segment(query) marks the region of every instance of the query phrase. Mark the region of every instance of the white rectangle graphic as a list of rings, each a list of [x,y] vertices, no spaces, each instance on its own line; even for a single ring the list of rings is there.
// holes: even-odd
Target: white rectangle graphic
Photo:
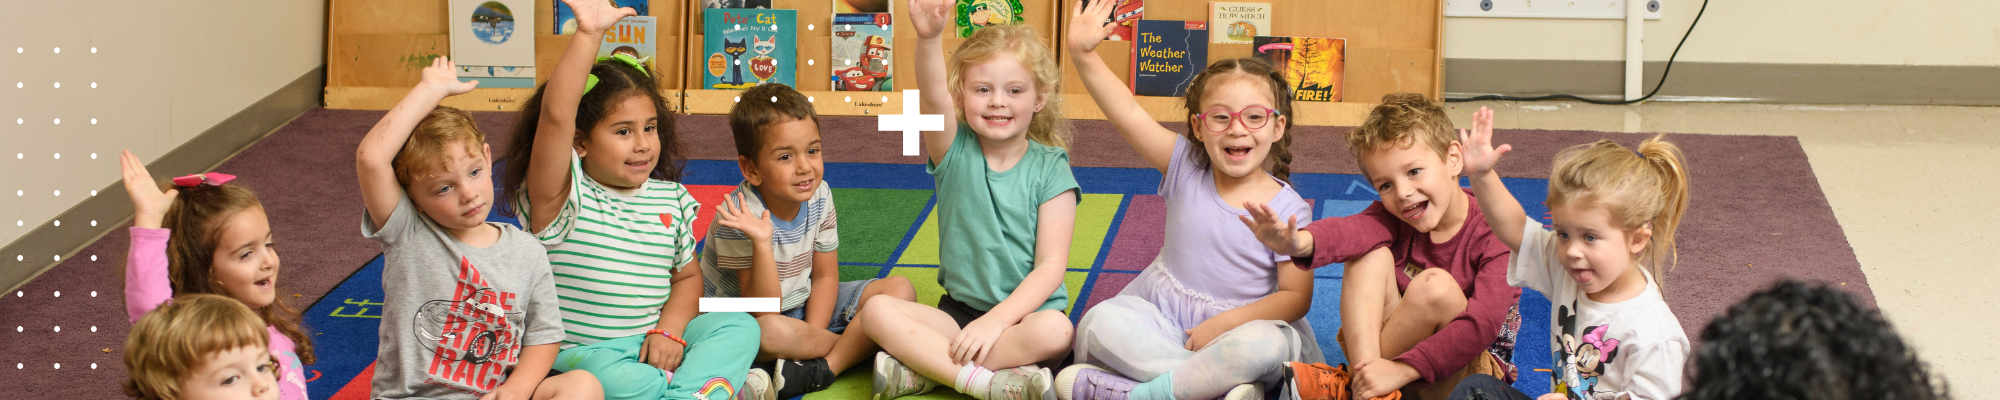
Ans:
[[[780,312],[780,298],[772,297],[732,298],[718,297],[701,297],[699,301],[699,310],[704,313],[715,312]]]

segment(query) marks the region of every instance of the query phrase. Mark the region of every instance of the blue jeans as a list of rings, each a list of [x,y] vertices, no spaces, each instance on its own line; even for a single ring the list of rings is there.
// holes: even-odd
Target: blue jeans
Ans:
[[[832,317],[827,329],[832,333],[842,334],[858,311],[858,307],[862,300],[862,295],[868,285],[878,280],[871,278],[861,280],[840,282]],[[790,310],[781,311],[781,315],[800,320],[806,320],[804,305]]]

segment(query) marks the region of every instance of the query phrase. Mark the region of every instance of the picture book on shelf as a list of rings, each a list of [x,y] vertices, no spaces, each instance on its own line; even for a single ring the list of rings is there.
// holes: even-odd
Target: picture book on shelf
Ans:
[[[703,13],[705,68],[703,87],[710,89],[745,89],[762,83],[775,82],[796,87],[797,68],[795,64],[798,33],[797,10],[742,9],[705,9]]]
[[[1211,43],[1250,44],[1255,36],[1270,36],[1271,3],[1223,2],[1212,2],[1209,22],[1211,27]]]
[[[772,0],[701,0],[704,9],[768,9],[772,8]]]
[[[658,38],[657,21],[655,17],[625,17],[608,29],[597,53],[598,58],[610,57],[616,54],[628,54],[642,61],[648,71],[658,71],[656,42]]]
[[[533,29],[515,29],[532,27],[534,0],[450,0],[449,6],[451,58],[457,67],[457,75],[461,81],[479,80],[482,88],[533,88],[535,83],[535,53]]]
[[[854,13],[889,13],[891,7],[890,0],[832,0],[833,4],[833,12],[837,14]]]
[[[834,15],[831,27],[832,31],[830,51],[832,63],[832,87],[837,91],[893,91],[892,57],[893,27],[891,13],[843,13]]]
[[[569,8],[567,4],[559,0],[554,0],[555,6],[555,26],[554,33],[561,35],[574,34],[577,28],[574,11]],[[650,16],[649,0],[604,0],[618,7],[631,7],[637,12],[637,16]]]
[[[959,37],[968,38],[979,29],[988,26],[1024,22],[1023,7],[1021,0],[956,0],[955,11],[955,19]]]
[[[1260,36],[1254,38],[1252,47],[1256,55],[1269,61],[1283,74],[1293,90],[1295,101],[1334,102],[1343,101],[1345,39],[1330,38],[1278,37]]]
[[[1179,97],[1183,95],[1194,76],[1207,66],[1207,27],[1205,21],[1180,21],[1138,20],[1136,26],[1136,38],[1130,58],[1132,87],[1135,95]]]

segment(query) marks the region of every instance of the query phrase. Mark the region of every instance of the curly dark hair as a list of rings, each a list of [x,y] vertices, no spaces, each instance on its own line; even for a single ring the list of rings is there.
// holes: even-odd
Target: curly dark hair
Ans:
[[[613,60],[601,60],[592,65],[589,75],[599,77],[599,83],[581,97],[575,119],[576,145],[586,144],[591,138],[591,129],[613,112],[617,104],[633,96],[647,96],[658,114],[659,159],[648,177],[665,181],[680,182],[685,162],[682,145],[675,134],[675,112],[654,78],[657,74],[649,70],[642,71],[622,62]],[[507,200],[498,204],[497,211],[506,216],[518,216],[514,203],[526,182],[527,166],[531,158],[543,100],[548,86],[544,82],[520,108],[519,115],[503,157],[502,182],[500,198]]]
[[[1738,399],[1887,399],[1906,400],[1949,399],[1948,388],[1941,378],[1933,378],[1929,368],[1901,338],[1879,311],[1859,304],[1851,295],[1824,286],[1785,280],[1730,307],[1725,315],[1715,317],[1700,336],[1703,341],[1688,370],[1693,389],[1678,398],[1684,400]]]

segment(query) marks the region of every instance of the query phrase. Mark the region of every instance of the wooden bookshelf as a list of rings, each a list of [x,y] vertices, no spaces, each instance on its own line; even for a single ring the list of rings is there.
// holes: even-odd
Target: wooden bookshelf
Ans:
[[[1294,102],[1298,125],[1358,125],[1383,94],[1406,90],[1439,97],[1442,83],[1442,12],[1440,3],[1373,0],[1264,0],[1273,8],[1272,35],[1344,38],[1348,40],[1343,102]],[[331,0],[328,29],[326,106],[338,109],[389,109],[414,85],[431,57],[450,54],[445,0]],[[914,71],[915,32],[908,20],[907,0],[891,0],[895,29],[893,44],[896,92],[844,92],[831,90],[830,27],[833,0],[773,0],[774,8],[798,10],[800,23],[796,83],[823,115],[865,116],[901,112],[901,90],[914,88],[914,80],[905,78]],[[660,20],[657,64],[660,85],[690,114],[726,114],[740,91],[701,89],[703,40],[699,0],[650,0],[649,13]],[[1075,0],[1023,0],[1028,9],[1025,18],[1056,49],[1063,64],[1073,55],[1060,44]],[[537,0],[535,25],[537,84],[544,82],[571,37],[553,32],[554,0]],[[484,88],[445,100],[446,105],[478,111],[514,111],[533,89]],[[1194,0],[1147,0],[1145,18],[1159,20],[1207,20],[1209,2]],[[1065,64],[1064,115],[1074,119],[1100,119],[1104,117],[1077,82],[1073,68]],[[1183,121],[1187,113],[1177,97],[1139,97],[1140,104],[1162,122]],[[1130,42],[1107,42],[1097,51],[1121,78],[1126,78]],[[1250,45],[1210,44],[1209,61],[1249,56]],[[947,54],[963,39],[946,38]]]

